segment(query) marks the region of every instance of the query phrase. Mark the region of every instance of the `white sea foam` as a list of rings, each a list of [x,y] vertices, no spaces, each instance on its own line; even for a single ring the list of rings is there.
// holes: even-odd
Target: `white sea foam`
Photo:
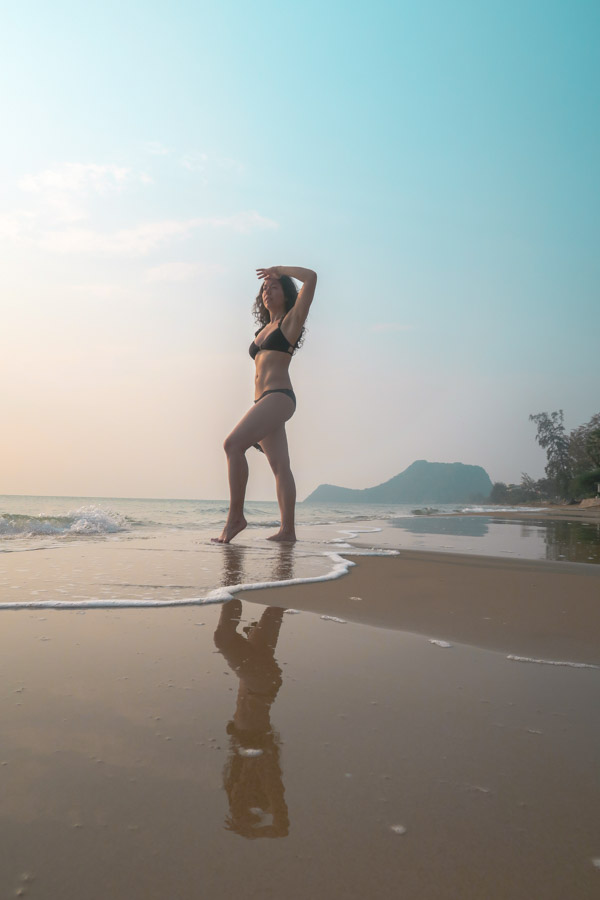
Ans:
[[[238,754],[243,757],[250,758],[258,757],[263,754],[262,749],[246,748],[238,748]]]
[[[452,644],[443,640],[435,639],[429,639],[429,643],[430,643],[443,648],[448,648],[452,647]]]
[[[104,608],[137,608],[183,606],[202,605],[224,603],[232,599],[237,593],[279,587],[323,582],[337,579],[347,574],[356,563],[333,552],[327,551],[322,554],[330,559],[333,563],[332,569],[324,575],[294,578],[276,581],[241,583],[211,590],[205,595],[190,597],[176,597],[164,600],[147,597],[141,599],[129,598],[113,598],[81,597],[70,600],[49,599],[45,600],[10,602],[0,602],[0,610],[17,609],[81,609]],[[356,556],[399,556],[399,550],[379,549],[366,550],[353,548],[349,554]]]
[[[182,597],[165,600],[146,598],[141,599],[125,598],[82,598],[78,600],[41,600],[0,603],[0,610],[17,609],[84,609],[112,607],[130,607],[134,608],[184,606],[224,603],[232,599],[238,593],[277,587],[323,582],[337,579],[345,575],[356,563],[332,552],[326,552],[324,555],[330,558],[333,564],[332,569],[324,575],[266,582],[244,583],[217,588],[210,591],[206,595],[186,598]],[[367,555],[372,556],[389,555],[390,551],[358,552],[357,555]]]
[[[512,507],[490,506],[474,506],[461,509],[460,512],[465,513],[497,512],[530,512],[545,511],[548,507],[541,507],[537,508],[529,507]]]
[[[600,669],[600,666],[590,664],[567,661],[556,661],[524,657],[513,655],[507,655],[508,660],[529,663],[542,664],[554,666],[564,666],[576,668]]]
[[[346,620],[333,616],[327,615],[321,615],[320,617],[321,619],[331,621],[342,624],[347,624]]]
[[[382,531],[383,529],[379,527],[374,528],[366,529],[355,529],[351,530],[343,529],[338,529],[339,533],[347,535],[350,538],[356,538],[360,534],[377,533]]]
[[[119,513],[93,505],[89,505],[72,510],[61,516],[18,514],[6,514],[0,515],[0,537],[62,536],[69,535],[89,535],[114,533],[128,530],[127,518]]]

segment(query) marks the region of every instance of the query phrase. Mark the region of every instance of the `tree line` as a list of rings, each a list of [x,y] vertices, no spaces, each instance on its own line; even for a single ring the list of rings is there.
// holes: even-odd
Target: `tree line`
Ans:
[[[546,477],[536,481],[526,473],[522,473],[520,484],[494,483],[489,500],[494,503],[517,504],[528,502],[549,502],[565,500],[579,500],[597,495],[597,485],[600,481],[600,413],[594,414],[588,422],[566,434],[563,421],[563,409],[549,414],[545,412],[529,416],[529,420],[535,422],[537,429],[536,441],[546,451],[547,461],[545,468]]]

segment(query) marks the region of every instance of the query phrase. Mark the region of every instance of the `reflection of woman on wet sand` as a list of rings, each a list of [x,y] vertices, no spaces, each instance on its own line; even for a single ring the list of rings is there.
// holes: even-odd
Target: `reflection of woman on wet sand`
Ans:
[[[240,584],[247,580],[244,563],[247,548],[243,545],[227,544],[223,549],[223,567],[220,584],[225,587]],[[275,545],[276,551],[268,558],[272,564],[270,581],[284,581],[294,578],[294,545],[286,542]],[[263,577],[268,577],[265,572]]]
[[[282,682],[282,672],[274,657],[284,609],[271,607],[264,610],[259,622],[245,629],[248,637],[244,637],[236,631],[240,621],[242,606],[241,601],[235,599],[224,604],[214,638],[215,644],[239,679],[239,689],[235,713],[227,728],[230,739],[230,754],[224,770],[224,785],[228,796],[230,811],[226,827],[247,838],[286,836],[290,830],[281,769],[279,739],[270,722],[270,708],[276,697]],[[259,754],[244,755],[248,751],[261,751]]]

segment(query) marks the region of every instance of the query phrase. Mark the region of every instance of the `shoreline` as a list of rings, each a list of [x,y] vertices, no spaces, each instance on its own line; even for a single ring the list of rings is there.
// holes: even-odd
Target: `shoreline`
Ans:
[[[447,517],[464,516],[488,516],[496,518],[521,519],[538,518],[557,519],[570,518],[593,523],[600,523],[600,507],[590,507],[582,509],[576,506],[557,506],[548,506],[542,510],[530,511],[519,508],[509,512],[506,508],[497,511],[438,513],[430,514]],[[429,516],[421,516],[426,519]]]
[[[323,526],[308,527],[298,543],[274,545],[268,552],[275,551],[270,578],[262,568],[250,573],[243,564],[245,554],[254,550],[255,529],[249,528],[250,543],[235,542],[225,545],[210,544],[211,559],[220,558],[214,580],[198,593],[193,589],[194,567],[188,563],[186,571],[180,570],[181,550],[194,553],[199,542],[193,531],[183,547],[167,542],[163,534],[159,535],[161,546],[154,563],[148,555],[147,536],[130,541],[131,564],[123,553],[126,547],[106,540],[106,536],[92,536],[82,541],[66,542],[60,547],[17,548],[2,552],[7,585],[12,579],[21,581],[24,592],[30,587],[31,600],[13,600],[14,594],[6,593],[6,602],[0,604],[0,610],[31,610],[60,609],[193,607],[226,602],[236,596],[283,590],[301,592],[308,584],[323,585],[342,579],[369,557],[427,561],[439,564],[460,560],[475,571],[486,565],[500,571],[501,564],[512,564],[503,554],[513,550],[477,553],[458,540],[452,549],[400,546],[392,530],[373,546],[386,525],[386,520],[371,519],[352,522],[331,523],[337,533],[351,536],[331,540]],[[48,594],[52,588],[63,596],[82,587],[55,581],[55,568],[49,550],[60,550],[63,567],[78,566],[117,573],[129,582],[129,568],[144,568],[139,584],[122,584],[136,589],[138,595],[102,597],[104,582],[99,581],[86,596],[43,598],[38,594]],[[518,523],[536,520],[600,523],[600,508],[578,510],[558,506],[530,512],[519,511],[444,512],[408,517],[407,521],[426,524],[429,519],[480,518]],[[545,573],[600,574],[600,564],[513,556],[514,565],[532,566]],[[295,571],[295,548],[300,550],[299,559],[306,565],[306,548],[321,559],[329,557],[326,568]],[[26,575],[19,557],[30,549],[42,551],[32,572]],[[166,597],[149,598],[151,590],[159,589],[163,578]],[[380,578],[379,570],[372,569],[373,578]],[[163,573],[163,569],[171,569],[172,578]],[[368,544],[370,532],[378,532]],[[259,603],[269,605],[262,594]],[[46,587],[39,591],[40,578]],[[172,586],[178,589],[173,595],[169,590]],[[384,528],[364,528],[376,524]]]
[[[356,623],[444,640],[509,654],[600,666],[600,567],[592,564],[503,558],[493,556],[402,550],[397,557],[354,556],[355,565],[341,578],[312,585],[286,585],[236,592],[236,597],[261,606],[276,606],[324,615]]]

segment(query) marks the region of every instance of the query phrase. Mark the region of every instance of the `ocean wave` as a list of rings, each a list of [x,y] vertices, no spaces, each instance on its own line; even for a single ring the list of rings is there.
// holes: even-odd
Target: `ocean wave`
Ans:
[[[114,533],[129,530],[130,523],[126,517],[116,512],[91,505],[81,507],[62,516],[56,516],[40,514],[36,516],[23,514],[6,514],[0,515],[0,537],[58,536],[65,535],[90,535]]]

